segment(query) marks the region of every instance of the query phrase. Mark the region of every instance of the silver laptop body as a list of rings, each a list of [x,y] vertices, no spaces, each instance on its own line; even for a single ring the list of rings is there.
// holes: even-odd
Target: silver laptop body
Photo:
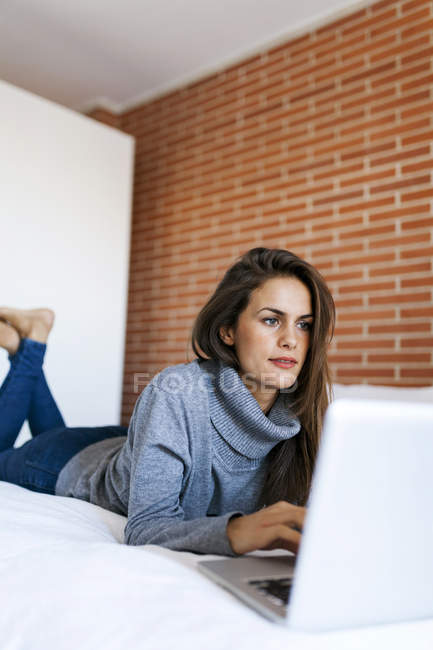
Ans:
[[[299,556],[265,557],[247,556],[229,559],[199,562],[199,568],[208,576],[269,618],[301,630],[316,631],[433,617],[433,405],[420,403],[340,399],[331,404],[326,413],[322,441],[315,472]]]

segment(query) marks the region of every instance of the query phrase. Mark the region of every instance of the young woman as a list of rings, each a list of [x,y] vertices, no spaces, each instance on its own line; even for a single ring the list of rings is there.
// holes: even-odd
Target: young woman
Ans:
[[[0,345],[9,351],[11,368],[0,391],[0,478],[37,491],[83,499],[128,517],[124,534],[127,545],[156,544],[176,550],[232,555],[242,554],[257,549],[285,548],[296,552],[299,543],[324,414],[330,400],[330,378],[327,361],[327,347],[333,335],[335,316],[334,301],[319,271],[287,250],[256,248],[243,255],[228,271],[195,321],[191,343],[198,358],[190,363],[169,367],[154,377],[138,398],[127,431],[124,427],[66,428],[45,380],[42,368],[46,342],[55,315],[48,310],[0,309]],[[12,448],[24,420],[28,419],[33,438],[19,448]]]

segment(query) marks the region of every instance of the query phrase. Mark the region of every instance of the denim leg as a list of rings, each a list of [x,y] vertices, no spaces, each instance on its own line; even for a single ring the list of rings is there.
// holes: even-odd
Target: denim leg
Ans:
[[[55,488],[58,476],[61,470],[74,455],[89,445],[104,439],[126,435],[128,428],[119,426],[106,426],[104,427],[80,428],[70,428],[60,427],[43,433],[25,443],[21,447],[9,449],[0,453],[0,481],[5,481],[16,484],[31,490],[55,495]]]
[[[59,410],[48,385],[44,374],[43,369],[41,369],[38,380],[35,384],[31,399],[27,417],[31,433],[33,437],[51,429],[65,427],[65,422]]]
[[[0,452],[12,447],[24,422],[28,417],[33,391],[39,380],[46,348],[45,344],[28,339],[22,339],[17,353],[10,358],[11,364],[9,372],[0,388]]]

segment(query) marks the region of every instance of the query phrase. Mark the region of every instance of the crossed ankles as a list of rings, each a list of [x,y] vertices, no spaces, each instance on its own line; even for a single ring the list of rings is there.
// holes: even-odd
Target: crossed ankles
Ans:
[[[0,347],[5,348],[11,357],[17,352],[20,342],[20,337],[17,331],[10,325],[4,321],[0,321]]]
[[[7,350],[10,355],[14,355],[17,351],[20,343],[20,339],[27,338],[45,344],[54,323],[55,314],[51,309],[44,308],[28,310],[9,308],[5,307],[0,309],[0,346]]]

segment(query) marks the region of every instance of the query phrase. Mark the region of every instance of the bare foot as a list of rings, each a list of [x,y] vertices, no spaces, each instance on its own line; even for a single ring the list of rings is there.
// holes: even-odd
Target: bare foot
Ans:
[[[45,308],[28,310],[8,308],[0,308],[0,319],[6,321],[15,328],[21,338],[28,338],[42,343],[46,342],[53,325],[55,316],[53,311]]]
[[[5,348],[12,357],[17,351],[20,343],[20,338],[18,332],[10,325],[0,320],[0,347]]]

